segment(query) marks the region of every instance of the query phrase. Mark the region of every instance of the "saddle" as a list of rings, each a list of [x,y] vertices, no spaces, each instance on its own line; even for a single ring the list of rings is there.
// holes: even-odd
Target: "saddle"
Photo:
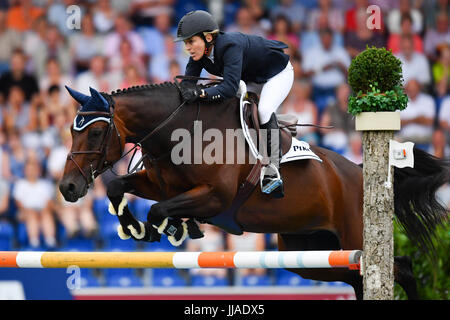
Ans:
[[[297,133],[297,123],[298,119],[296,116],[288,114],[276,114],[278,125],[280,129],[281,133],[281,143],[282,155],[284,155],[289,151],[291,147],[292,137],[296,137]],[[258,96],[254,93],[248,92],[246,101],[249,102],[244,104],[244,120],[249,128],[254,128],[257,132],[257,137],[259,137],[260,124],[259,120],[258,111]],[[253,141],[256,146],[256,141]]]

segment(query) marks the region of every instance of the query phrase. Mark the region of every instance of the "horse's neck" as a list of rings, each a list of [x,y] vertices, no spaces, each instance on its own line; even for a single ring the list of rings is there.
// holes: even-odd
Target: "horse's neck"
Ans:
[[[174,94],[179,92],[175,90],[165,93],[155,89],[154,91],[142,92],[142,96],[138,93],[130,94],[125,94],[115,97],[116,105],[115,113],[120,119],[123,125],[127,141],[134,142],[138,142],[154,129],[177,108],[180,103],[179,97]]]

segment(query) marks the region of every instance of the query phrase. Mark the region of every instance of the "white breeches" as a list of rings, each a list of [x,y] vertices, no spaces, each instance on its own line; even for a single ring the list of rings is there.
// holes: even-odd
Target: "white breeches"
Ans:
[[[259,95],[258,115],[259,113],[260,124],[264,124],[268,122],[273,112],[275,112],[288,95],[292,87],[294,79],[294,74],[293,67],[289,61],[286,68],[276,75],[269,79],[266,83],[258,84],[251,82],[247,84],[247,90],[255,93]]]

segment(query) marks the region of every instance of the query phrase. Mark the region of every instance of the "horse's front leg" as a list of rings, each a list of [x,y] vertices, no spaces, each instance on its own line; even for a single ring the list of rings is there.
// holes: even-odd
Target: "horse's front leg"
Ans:
[[[162,201],[153,205],[150,210],[147,219],[158,231],[161,235],[163,233],[167,235],[170,242],[175,246],[179,246],[187,236],[190,226],[177,218],[196,218],[199,219],[213,216],[219,212],[223,204],[216,195],[211,186],[207,185],[201,185],[170,199]],[[190,238],[194,238],[189,232]],[[187,222],[193,222],[191,219]]]
[[[150,181],[147,176],[145,170],[143,170],[132,174],[116,178],[110,181],[107,186],[107,195],[110,201],[109,212],[118,217],[120,224],[118,228],[118,233],[120,238],[125,240],[131,237],[135,240],[147,241],[151,242],[160,240],[160,234],[147,222],[141,222],[135,219],[128,207],[127,200],[123,194],[128,193],[133,194],[139,197],[148,199],[159,200],[160,195],[159,188]]]

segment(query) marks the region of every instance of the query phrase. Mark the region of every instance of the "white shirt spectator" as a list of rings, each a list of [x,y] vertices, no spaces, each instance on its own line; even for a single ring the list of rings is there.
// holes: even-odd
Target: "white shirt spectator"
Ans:
[[[111,57],[119,54],[120,50],[119,50],[122,39],[118,33],[112,32],[105,38],[104,47],[104,56]],[[131,46],[134,53],[138,55],[141,55],[145,53],[145,46],[142,39],[139,34],[133,31],[129,31],[126,35],[127,40],[131,43]]]
[[[40,211],[44,209],[47,205],[48,201],[52,199],[54,195],[54,187],[48,181],[43,179],[39,179],[34,183],[29,181],[25,179],[19,179],[15,185],[13,193],[13,198],[18,201],[27,209],[31,209]]]
[[[419,93],[415,100],[410,99],[407,108],[401,111],[401,120],[408,120],[416,118],[422,116],[429,118],[434,119],[436,111],[434,99],[430,95],[423,93]],[[429,142],[431,139],[433,128],[432,126],[428,126],[415,123],[411,123],[406,125],[402,126],[400,133],[401,137],[407,141],[411,140],[414,142],[424,143],[425,142]]]
[[[414,79],[418,80],[420,84],[425,85],[429,84],[431,80],[430,69],[428,60],[424,54],[416,52],[414,52],[410,60],[407,60],[403,54],[398,54],[397,57],[402,63],[402,67],[403,73],[404,83],[408,83],[410,80]]]
[[[328,51],[323,49],[322,45],[310,49],[305,52],[305,57],[303,63],[303,67],[305,72],[314,70],[316,73],[313,77],[312,81],[315,86],[329,88],[334,87],[346,81],[345,76],[338,68],[334,68],[323,71],[322,70],[325,66],[331,63],[338,62],[342,63],[346,68],[350,67],[351,59],[345,48],[334,46]]]
[[[397,9],[393,9],[389,14],[387,20],[387,26],[390,33],[400,34],[401,32],[401,14],[399,10]],[[415,33],[419,33],[422,31],[423,27],[423,19],[422,15],[419,10],[413,8],[410,12],[413,22],[412,28],[414,32]]]
[[[439,113],[439,122],[444,121],[448,123],[450,126],[450,96],[446,96],[448,97],[444,98],[441,104],[440,110]]]

